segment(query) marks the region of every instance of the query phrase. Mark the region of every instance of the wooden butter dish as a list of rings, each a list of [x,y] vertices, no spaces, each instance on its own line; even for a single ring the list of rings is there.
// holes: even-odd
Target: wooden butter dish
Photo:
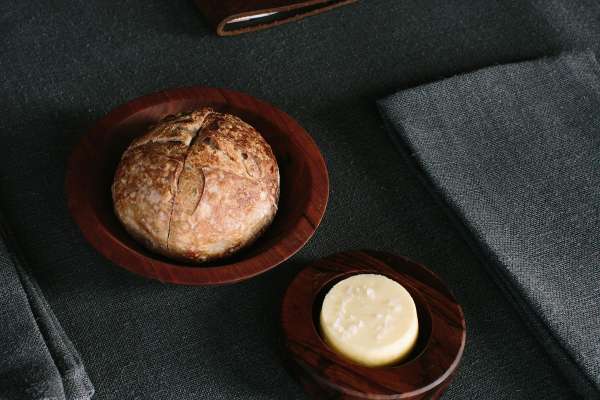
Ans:
[[[466,340],[466,327],[462,309],[440,279],[425,267],[404,257],[373,251],[356,251],[336,254],[320,260],[301,271],[293,281],[285,294],[282,306],[282,322],[285,346],[291,369],[312,397],[322,399],[438,399],[451,381],[462,356]],[[419,322],[419,337],[411,353],[401,362],[396,365],[371,368],[358,365],[343,358],[326,344],[319,333],[319,315],[324,296],[334,284],[350,276],[363,273],[372,273],[384,275],[395,280],[407,289],[415,301]]]

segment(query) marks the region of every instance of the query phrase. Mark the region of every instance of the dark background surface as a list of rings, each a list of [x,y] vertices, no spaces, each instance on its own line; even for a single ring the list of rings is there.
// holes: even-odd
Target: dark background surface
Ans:
[[[0,178],[1,204],[55,313],[81,353],[97,392],[96,399],[169,399],[304,398],[300,388],[284,369],[276,346],[279,340],[278,310],[284,290],[297,271],[309,261],[343,249],[370,248],[390,251],[419,260],[443,277],[465,309],[469,338],[460,370],[445,399],[573,398],[571,392],[444,214],[392,146],[375,107],[375,100],[397,90],[485,66],[555,54],[566,49],[598,45],[600,36],[600,6],[596,1],[370,0],[275,29],[232,38],[216,38],[190,1],[134,0],[115,2],[64,1],[26,2],[4,0],[0,5],[0,126]],[[328,164],[331,182],[330,205],[317,235],[292,260],[255,279],[233,286],[201,288],[165,285],[134,276],[103,259],[83,239],[68,214],[64,192],[65,163],[70,151],[87,127],[114,107],[137,96],[168,87],[205,85],[237,89],[270,102],[292,115],[314,136]]]

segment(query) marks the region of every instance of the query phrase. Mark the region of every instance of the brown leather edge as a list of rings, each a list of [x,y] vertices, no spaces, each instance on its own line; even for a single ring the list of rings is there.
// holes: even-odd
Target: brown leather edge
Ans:
[[[332,1],[330,0],[317,0],[301,1],[295,4],[287,5],[276,7],[258,8],[254,10],[227,15],[218,16],[211,13],[205,6],[204,0],[194,0],[197,6],[209,21],[219,36],[232,36],[266,29],[287,23],[297,21],[307,17],[315,15],[346,5],[359,1],[357,0],[343,0],[337,1],[329,5],[325,5],[307,12],[297,14],[291,17],[282,19],[267,23],[255,25],[234,30],[225,30],[225,27],[228,22],[237,18],[254,15],[260,13],[293,11],[300,8],[312,6]]]

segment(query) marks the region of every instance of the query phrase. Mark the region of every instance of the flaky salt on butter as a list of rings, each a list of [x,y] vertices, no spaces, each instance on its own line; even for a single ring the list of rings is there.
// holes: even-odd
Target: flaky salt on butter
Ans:
[[[407,290],[397,282],[382,275],[372,274],[360,274],[345,279],[336,284],[325,296],[320,315],[321,330],[325,340],[332,348],[350,360],[362,365],[372,367],[388,365],[402,360],[414,347],[418,334],[418,321],[415,303]]]

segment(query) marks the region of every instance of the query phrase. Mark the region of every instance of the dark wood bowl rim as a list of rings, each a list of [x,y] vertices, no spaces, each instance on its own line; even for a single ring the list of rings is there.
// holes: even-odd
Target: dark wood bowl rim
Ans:
[[[324,215],[329,195],[329,180],[325,162],[315,142],[296,120],[272,105],[242,92],[227,89],[199,86],[193,86],[166,90],[141,96],[115,108],[93,125],[74,148],[68,162],[65,184],[69,211],[88,242],[109,260],[130,271],[163,282],[190,285],[216,285],[234,283],[256,276],[284,262],[304,246],[317,229]],[[90,138],[103,138],[103,133],[117,127],[130,117],[146,109],[170,102],[180,102],[198,100],[205,95],[210,99],[205,105],[211,106],[217,97],[225,106],[231,106],[232,98],[239,110],[250,112],[277,127],[277,131],[285,135],[294,135],[294,140],[300,141],[305,148],[306,166],[312,180],[318,183],[310,186],[305,207],[301,217],[292,228],[282,234],[269,249],[246,258],[235,260],[231,263],[214,266],[192,265],[133,249],[114,236],[101,222],[88,200],[85,188],[87,183],[82,181],[81,171],[86,169],[84,161],[89,161]]]

